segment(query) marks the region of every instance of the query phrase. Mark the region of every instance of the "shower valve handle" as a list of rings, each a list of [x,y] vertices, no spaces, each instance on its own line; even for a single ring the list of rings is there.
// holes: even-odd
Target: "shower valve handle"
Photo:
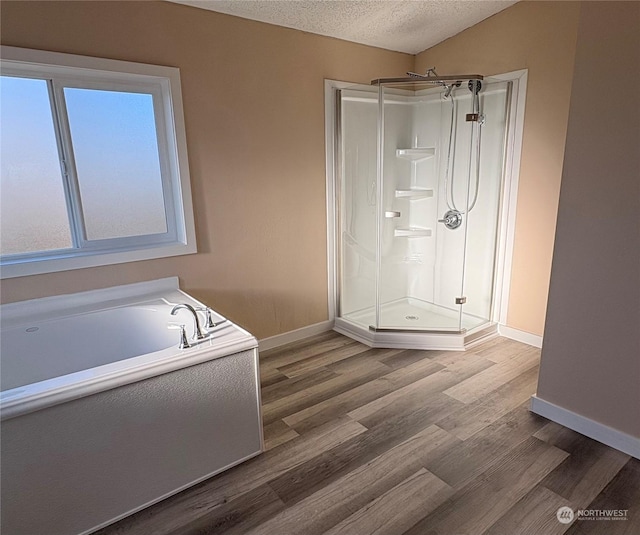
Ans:
[[[459,227],[462,223],[462,214],[455,210],[449,210],[444,214],[443,219],[438,219],[438,222],[443,223],[449,229],[455,229]]]

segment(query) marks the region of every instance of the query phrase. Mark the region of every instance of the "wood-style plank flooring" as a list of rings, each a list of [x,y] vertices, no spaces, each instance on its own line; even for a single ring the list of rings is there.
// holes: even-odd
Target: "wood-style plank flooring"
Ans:
[[[539,349],[499,337],[466,352],[372,349],[331,331],[261,355],[263,413],[266,453],[98,532],[102,535],[374,535],[623,535],[640,534],[640,461],[527,411],[529,399],[536,389]],[[575,520],[570,524],[559,523],[555,513],[562,505],[577,509],[628,509],[627,520]]]

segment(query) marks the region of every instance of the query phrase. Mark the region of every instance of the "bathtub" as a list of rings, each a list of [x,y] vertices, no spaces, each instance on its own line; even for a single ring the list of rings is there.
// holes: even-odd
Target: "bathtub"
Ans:
[[[179,289],[177,277],[1,306],[0,370],[1,464],[1,531],[10,535],[59,534],[87,534],[180,491],[260,453],[263,449],[261,422],[257,340],[247,332],[214,312],[208,335],[188,348],[179,349],[180,325],[184,324],[190,339],[194,330],[192,314],[182,308],[172,317],[171,310],[180,302],[199,308],[203,305]]]

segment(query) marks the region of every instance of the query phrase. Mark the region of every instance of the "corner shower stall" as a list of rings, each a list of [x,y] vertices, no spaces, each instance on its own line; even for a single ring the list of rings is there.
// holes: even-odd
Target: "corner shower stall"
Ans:
[[[406,347],[426,349],[463,349],[471,343],[496,332],[494,309],[497,253],[505,159],[511,83],[475,75],[438,76],[432,68],[424,75],[410,74],[409,78],[375,79],[370,86],[352,86],[335,91],[335,184],[336,330],[375,347]]]

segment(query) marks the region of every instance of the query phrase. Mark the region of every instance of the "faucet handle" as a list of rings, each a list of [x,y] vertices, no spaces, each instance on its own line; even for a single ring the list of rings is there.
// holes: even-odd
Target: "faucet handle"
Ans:
[[[212,310],[208,307],[206,307],[206,311],[205,312],[206,318],[205,322],[206,328],[212,328],[216,326],[217,325],[213,322],[212,315]]]
[[[195,310],[202,312],[205,312],[205,322],[204,327],[208,329],[213,328],[227,320],[222,320],[222,321],[214,323],[212,317],[212,311],[210,307],[199,307]]]
[[[205,306],[204,310],[205,314],[205,328],[209,328],[213,327],[212,312],[210,308]]]
[[[184,324],[180,324],[180,339],[179,348],[181,349],[190,348],[191,344],[189,343],[188,338],[186,332],[186,328]]]

